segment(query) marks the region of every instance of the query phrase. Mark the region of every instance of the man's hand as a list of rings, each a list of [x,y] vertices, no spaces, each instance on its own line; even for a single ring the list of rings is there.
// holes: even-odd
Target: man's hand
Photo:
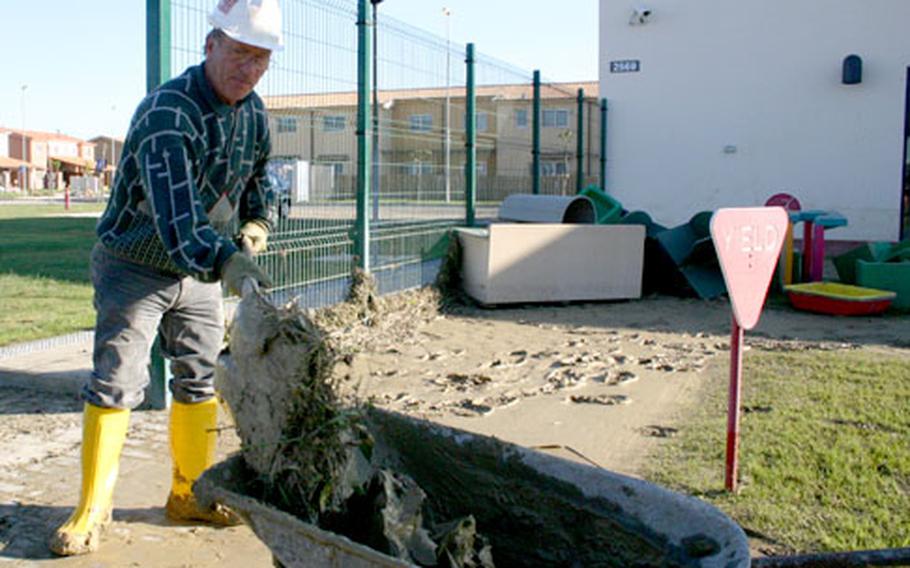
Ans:
[[[258,220],[253,220],[244,223],[239,232],[239,239],[246,242],[250,251],[255,254],[261,253],[266,250],[269,231],[266,223]]]
[[[238,296],[242,296],[243,284],[247,278],[252,279],[260,288],[267,288],[272,286],[272,281],[259,266],[247,256],[241,252],[237,252],[229,257],[222,268],[222,278],[230,292]]]

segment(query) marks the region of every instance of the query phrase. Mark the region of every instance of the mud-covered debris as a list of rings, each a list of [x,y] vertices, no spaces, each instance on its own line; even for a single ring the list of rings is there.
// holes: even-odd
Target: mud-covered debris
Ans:
[[[633,400],[629,397],[624,395],[572,395],[568,397],[568,402],[583,404],[618,405],[630,404]]]
[[[217,386],[230,411],[242,443],[243,459],[256,475],[257,498],[309,522],[314,523],[405,561],[424,566],[437,566],[437,548],[424,525],[422,509],[426,495],[413,479],[373,462],[374,442],[364,419],[366,407],[352,395],[343,401],[334,378],[339,338],[357,334],[353,330],[382,329],[390,318],[382,317],[382,303],[369,289],[376,284],[364,278],[360,292],[353,292],[349,304],[319,313],[303,311],[294,302],[277,308],[259,294],[249,294],[240,301],[230,331],[229,352],[222,355],[216,377]],[[418,309],[402,310],[404,316],[427,313],[422,299],[433,296],[416,294]],[[457,384],[462,380],[478,385],[491,381],[490,377],[472,376],[449,378]],[[451,566],[493,566],[489,564],[456,564]],[[319,322],[335,324],[327,330]],[[478,411],[474,405],[464,407]]]
[[[437,526],[433,532],[434,540],[438,543],[437,556],[437,565],[442,568],[494,568],[491,547],[485,538],[477,534],[476,521],[472,515]]]
[[[262,479],[267,497],[280,507],[308,520],[315,519],[322,508],[342,498],[348,491],[336,485],[349,461],[347,447],[366,443],[365,433],[358,427],[358,411],[341,407],[331,383],[336,357],[323,331],[294,303],[276,308],[259,294],[249,294],[239,304],[231,327],[229,356],[225,356],[216,377],[218,390],[230,409],[241,441],[244,460]]]
[[[423,525],[422,509],[426,496],[419,486],[409,477],[384,470],[377,470],[363,491],[351,496],[339,511],[325,513],[320,521],[321,526],[393,557],[425,566],[436,565],[436,545]]]

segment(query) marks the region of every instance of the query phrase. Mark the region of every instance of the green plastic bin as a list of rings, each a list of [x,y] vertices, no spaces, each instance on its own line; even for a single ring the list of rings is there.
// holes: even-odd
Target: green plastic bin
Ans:
[[[910,309],[910,262],[869,262],[860,259],[856,264],[857,281],[860,286],[877,289],[894,291],[897,295],[891,304],[892,308],[905,311]]]
[[[872,242],[865,243],[842,254],[835,256],[833,260],[839,279],[842,283],[849,284],[856,284],[856,265],[857,261],[861,260],[869,262],[878,262],[886,260],[886,257],[891,249],[891,244],[886,242]]]

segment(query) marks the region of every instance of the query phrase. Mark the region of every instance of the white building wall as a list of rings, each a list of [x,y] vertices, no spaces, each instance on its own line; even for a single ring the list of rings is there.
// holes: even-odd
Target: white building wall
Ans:
[[[653,0],[645,4],[653,13],[646,24],[629,25],[635,2],[600,0],[600,91],[608,100],[607,189],[629,210],[646,210],[657,222],[671,226],[687,221],[695,212],[723,207],[763,205],[768,196],[783,191],[796,195],[804,209],[832,209],[846,216],[850,226],[830,232],[830,239],[894,240],[898,238],[904,143],[905,102],[910,51],[910,0]],[[841,81],[842,59],[853,52],[863,59],[863,83],[845,86]],[[640,60],[640,72],[610,73],[611,60]]]
[[[0,156],[9,157],[9,133],[5,132],[0,132]]]

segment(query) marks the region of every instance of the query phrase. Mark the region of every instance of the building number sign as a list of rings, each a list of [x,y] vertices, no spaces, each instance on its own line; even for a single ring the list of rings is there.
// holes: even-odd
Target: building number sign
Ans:
[[[640,60],[616,60],[610,62],[610,73],[621,73],[640,72]]]

